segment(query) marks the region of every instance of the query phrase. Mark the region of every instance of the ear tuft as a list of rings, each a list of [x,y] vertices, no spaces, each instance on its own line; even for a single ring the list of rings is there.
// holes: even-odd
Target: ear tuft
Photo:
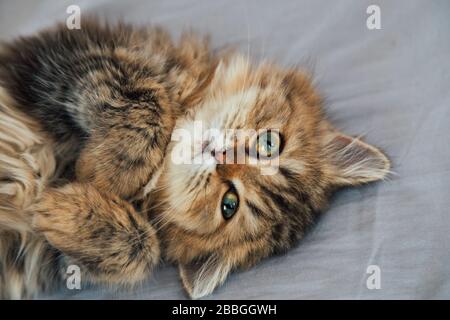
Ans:
[[[364,142],[358,138],[354,138],[341,133],[337,131],[330,131],[327,135],[324,150],[331,173],[334,184],[339,185],[358,185],[383,179],[390,171],[390,160],[377,148]]]
[[[215,256],[210,256],[208,259],[192,262],[188,264],[179,264],[179,272],[184,288],[191,299],[198,299],[213,292],[213,290],[224,282],[231,269],[231,266]]]

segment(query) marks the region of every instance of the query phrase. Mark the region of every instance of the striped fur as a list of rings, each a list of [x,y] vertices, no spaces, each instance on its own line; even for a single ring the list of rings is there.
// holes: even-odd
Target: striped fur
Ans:
[[[321,99],[307,76],[295,69],[283,70],[269,63],[252,65],[247,58],[235,53],[214,53],[208,47],[207,41],[192,34],[185,34],[177,44],[160,28],[135,28],[129,25],[105,26],[89,21],[79,30],[66,30],[63,25],[3,45],[0,50],[0,84],[3,88],[0,106],[0,296],[10,298],[28,297],[62,284],[67,263],[74,263],[81,266],[85,280],[110,284],[132,284],[144,279],[162,258],[179,265],[183,286],[193,299],[211,293],[233,269],[250,267],[265,257],[288,250],[298,242],[326,205],[330,193],[341,186],[365,183],[381,179],[389,172],[389,161],[377,148],[338,132],[324,117]],[[274,175],[262,175],[260,170],[266,162],[223,164],[212,159],[206,163],[179,165],[170,160],[177,147],[186,142],[170,140],[174,129],[192,131],[195,121],[201,121],[207,129],[216,129],[223,135],[226,129],[276,129],[281,133],[283,146],[278,158],[279,167]],[[241,201],[237,213],[229,220],[223,219],[220,208],[221,198],[232,185]],[[211,136],[207,142],[219,150],[219,141]],[[230,139],[221,148],[234,148],[234,141]],[[203,145],[204,140],[192,142]]]

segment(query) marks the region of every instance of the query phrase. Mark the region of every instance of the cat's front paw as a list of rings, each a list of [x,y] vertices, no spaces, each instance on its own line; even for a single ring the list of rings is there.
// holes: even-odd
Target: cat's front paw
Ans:
[[[154,266],[159,262],[160,253],[158,240],[154,228],[138,214],[129,203],[111,194],[101,192],[87,184],[69,184],[64,187],[47,191],[33,209],[33,229],[43,234],[50,244],[71,258],[80,263],[80,267],[90,275],[94,281],[124,283],[133,283],[146,277]]]

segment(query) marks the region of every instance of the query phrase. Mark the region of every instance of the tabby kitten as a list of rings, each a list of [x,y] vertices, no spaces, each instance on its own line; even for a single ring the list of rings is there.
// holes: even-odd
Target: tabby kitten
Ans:
[[[67,264],[77,264],[88,281],[112,284],[131,284],[144,279],[162,258],[178,265],[182,282],[190,297],[199,298],[212,292],[234,269],[250,267],[263,258],[290,248],[302,238],[307,228],[325,207],[330,193],[340,187],[361,184],[381,179],[389,172],[389,160],[376,148],[339,132],[325,119],[321,106],[322,102],[307,76],[295,69],[284,70],[268,63],[253,65],[244,57],[234,52],[220,53],[210,50],[206,40],[187,33],[175,44],[164,30],[156,28],[137,28],[123,24],[111,27],[91,21],[84,23],[81,30],[68,30],[62,25],[2,45],[0,53],[0,83],[4,90],[0,105],[0,120],[10,121],[13,131],[0,129],[0,150],[7,161],[0,161],[0,296],[12,298],[31,297],[40,291],[62,284]],[[244,144],[244,162],[226,161],[224,156],[237,147],[236,139],[223,139],[226,129],[253,129],[257,133],[248,137]],[[202,136],[192,141],[171,139],[172,133],[183,130],[194,134],[194,124],[199,122],[207,129],[217,129],[219,136]],[[180,147],[188,150],[199,145],[204,162],[177,163],[173,160]],[[259,154],[264,150],[279,164],[274,174],[261,174],[261,168],[268,165]],[[250,161],[253,156],[262,161]]]

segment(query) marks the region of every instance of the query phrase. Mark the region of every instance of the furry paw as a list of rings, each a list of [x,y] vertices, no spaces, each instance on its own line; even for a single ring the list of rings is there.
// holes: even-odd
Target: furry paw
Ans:
[[[129,203],[111,194],[101,192],[89,184],[69,184],[61,188],[50,190],[44,193],[41,199],[33,209],[33,228],[44,235],[50,244],[71,258],[80,263],[80,267],[96,281],[128,284],[142,280],[159,261],[160,254],[158,241],[154,228],[138,214]]]

